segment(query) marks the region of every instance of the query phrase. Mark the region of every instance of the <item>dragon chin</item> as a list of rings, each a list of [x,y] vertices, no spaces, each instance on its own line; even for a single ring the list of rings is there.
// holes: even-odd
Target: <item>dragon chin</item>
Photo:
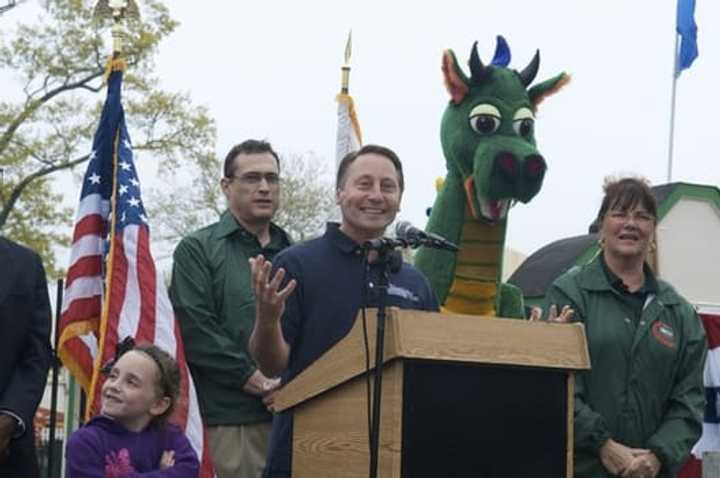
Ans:
[[[469,177],[464,182],[466,198],[470,212],[475,219],[493,224],[501,221],[505,219],[509,210],[511,199],[506,199],[490,200],[479,195],[475,189],[473,177]]]

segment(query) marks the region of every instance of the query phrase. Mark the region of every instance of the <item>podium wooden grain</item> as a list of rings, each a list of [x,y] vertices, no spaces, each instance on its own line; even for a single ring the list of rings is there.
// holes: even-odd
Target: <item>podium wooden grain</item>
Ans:
[[[427,454],[428,436],[418,441],[417,436],[429,433],[421,424],[403,422],[403,416],[429,418],[446,433],[438,440],[448,440],[453,425],[435,421],[432,407],[459,418],[458,428],[463,426],[464,407],[470,422],[482,422],[483,402],[491,393],[492,420],[498,420],[497,411],[506,398],[516,407],[507,411],[509,420],[521,411],[532,419],[535,413],[542,414],[544,410],[528,411],[518,397],[502,397],[503,390],[481,391],[483,383],[505,383],[516,386],[515,377],[542,388],[545,381],[556,383],[562,377],[563,421],[554,425],[565,432],[564,455],[566,476],[572,478],[573,372],[589,368],[589,359],[583,326],[579,324],[560,324],[401,310],[393,308],[388,311],[385,341],[379,467],[379,477],[408,477],[413,463],[408,451]],[[349,334],[278,392],[275,403],[279,411],[294,407],[293,456],[293,477],[368,477],[369,461],[366,362],[363,325],[360,314]],[[370,368],[374,368],[376,323],[374,310],[367,310],[367,323]],[[420,396],[407,396],[405,386],[417,390],[431,388]],[[432,380],[450,389],[433,391]],[[477,394],[477,403],[472,396],[453,397],[452,393]],[[487,472],[486,477],[505,476],[500,472]],[[458,377],[458,388],[454,388],[453,377]],[[464,390],[462,383],[475,383]],[[413,478],[422,473],[415,468]],[[556,398],[559,390],[550,391]],[[445,451],[449,458],[453,451]]]

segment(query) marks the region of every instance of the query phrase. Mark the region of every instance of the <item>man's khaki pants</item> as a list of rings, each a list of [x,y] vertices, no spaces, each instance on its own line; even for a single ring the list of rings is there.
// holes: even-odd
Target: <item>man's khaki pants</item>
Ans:
[[[210,452],[218,478],[260,478],[264,469],[268,450],[271,423],[258,423],[249,425],[233,426],[213,426],[207,427],[209,442]]]

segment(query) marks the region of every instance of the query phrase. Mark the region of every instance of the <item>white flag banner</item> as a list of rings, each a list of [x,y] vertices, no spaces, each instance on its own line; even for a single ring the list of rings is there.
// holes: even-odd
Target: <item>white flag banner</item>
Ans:
[[[350,95],[341,93],[337,95],[338,109],[338,121],[336,147],[336,167],[344,156],[350,152],[359,149],[362,143],[360,128],[352,97]]]

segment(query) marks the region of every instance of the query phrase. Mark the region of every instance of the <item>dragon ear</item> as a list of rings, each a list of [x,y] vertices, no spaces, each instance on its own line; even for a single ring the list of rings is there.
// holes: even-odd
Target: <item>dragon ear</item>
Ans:
[[[538,106],[545,98],[554,94],[570,82],[570,76],[564,72],[552,78],[542,82],[532,87],[528,91],[528,95],[534,111],[536,111]]]
[[[465,75],[459,67],[454,52],[449,49],[443,52],[442,65],[442,70],[446,87],[453,103],[458,104],[462,101],[469,91],[468,81]]]

